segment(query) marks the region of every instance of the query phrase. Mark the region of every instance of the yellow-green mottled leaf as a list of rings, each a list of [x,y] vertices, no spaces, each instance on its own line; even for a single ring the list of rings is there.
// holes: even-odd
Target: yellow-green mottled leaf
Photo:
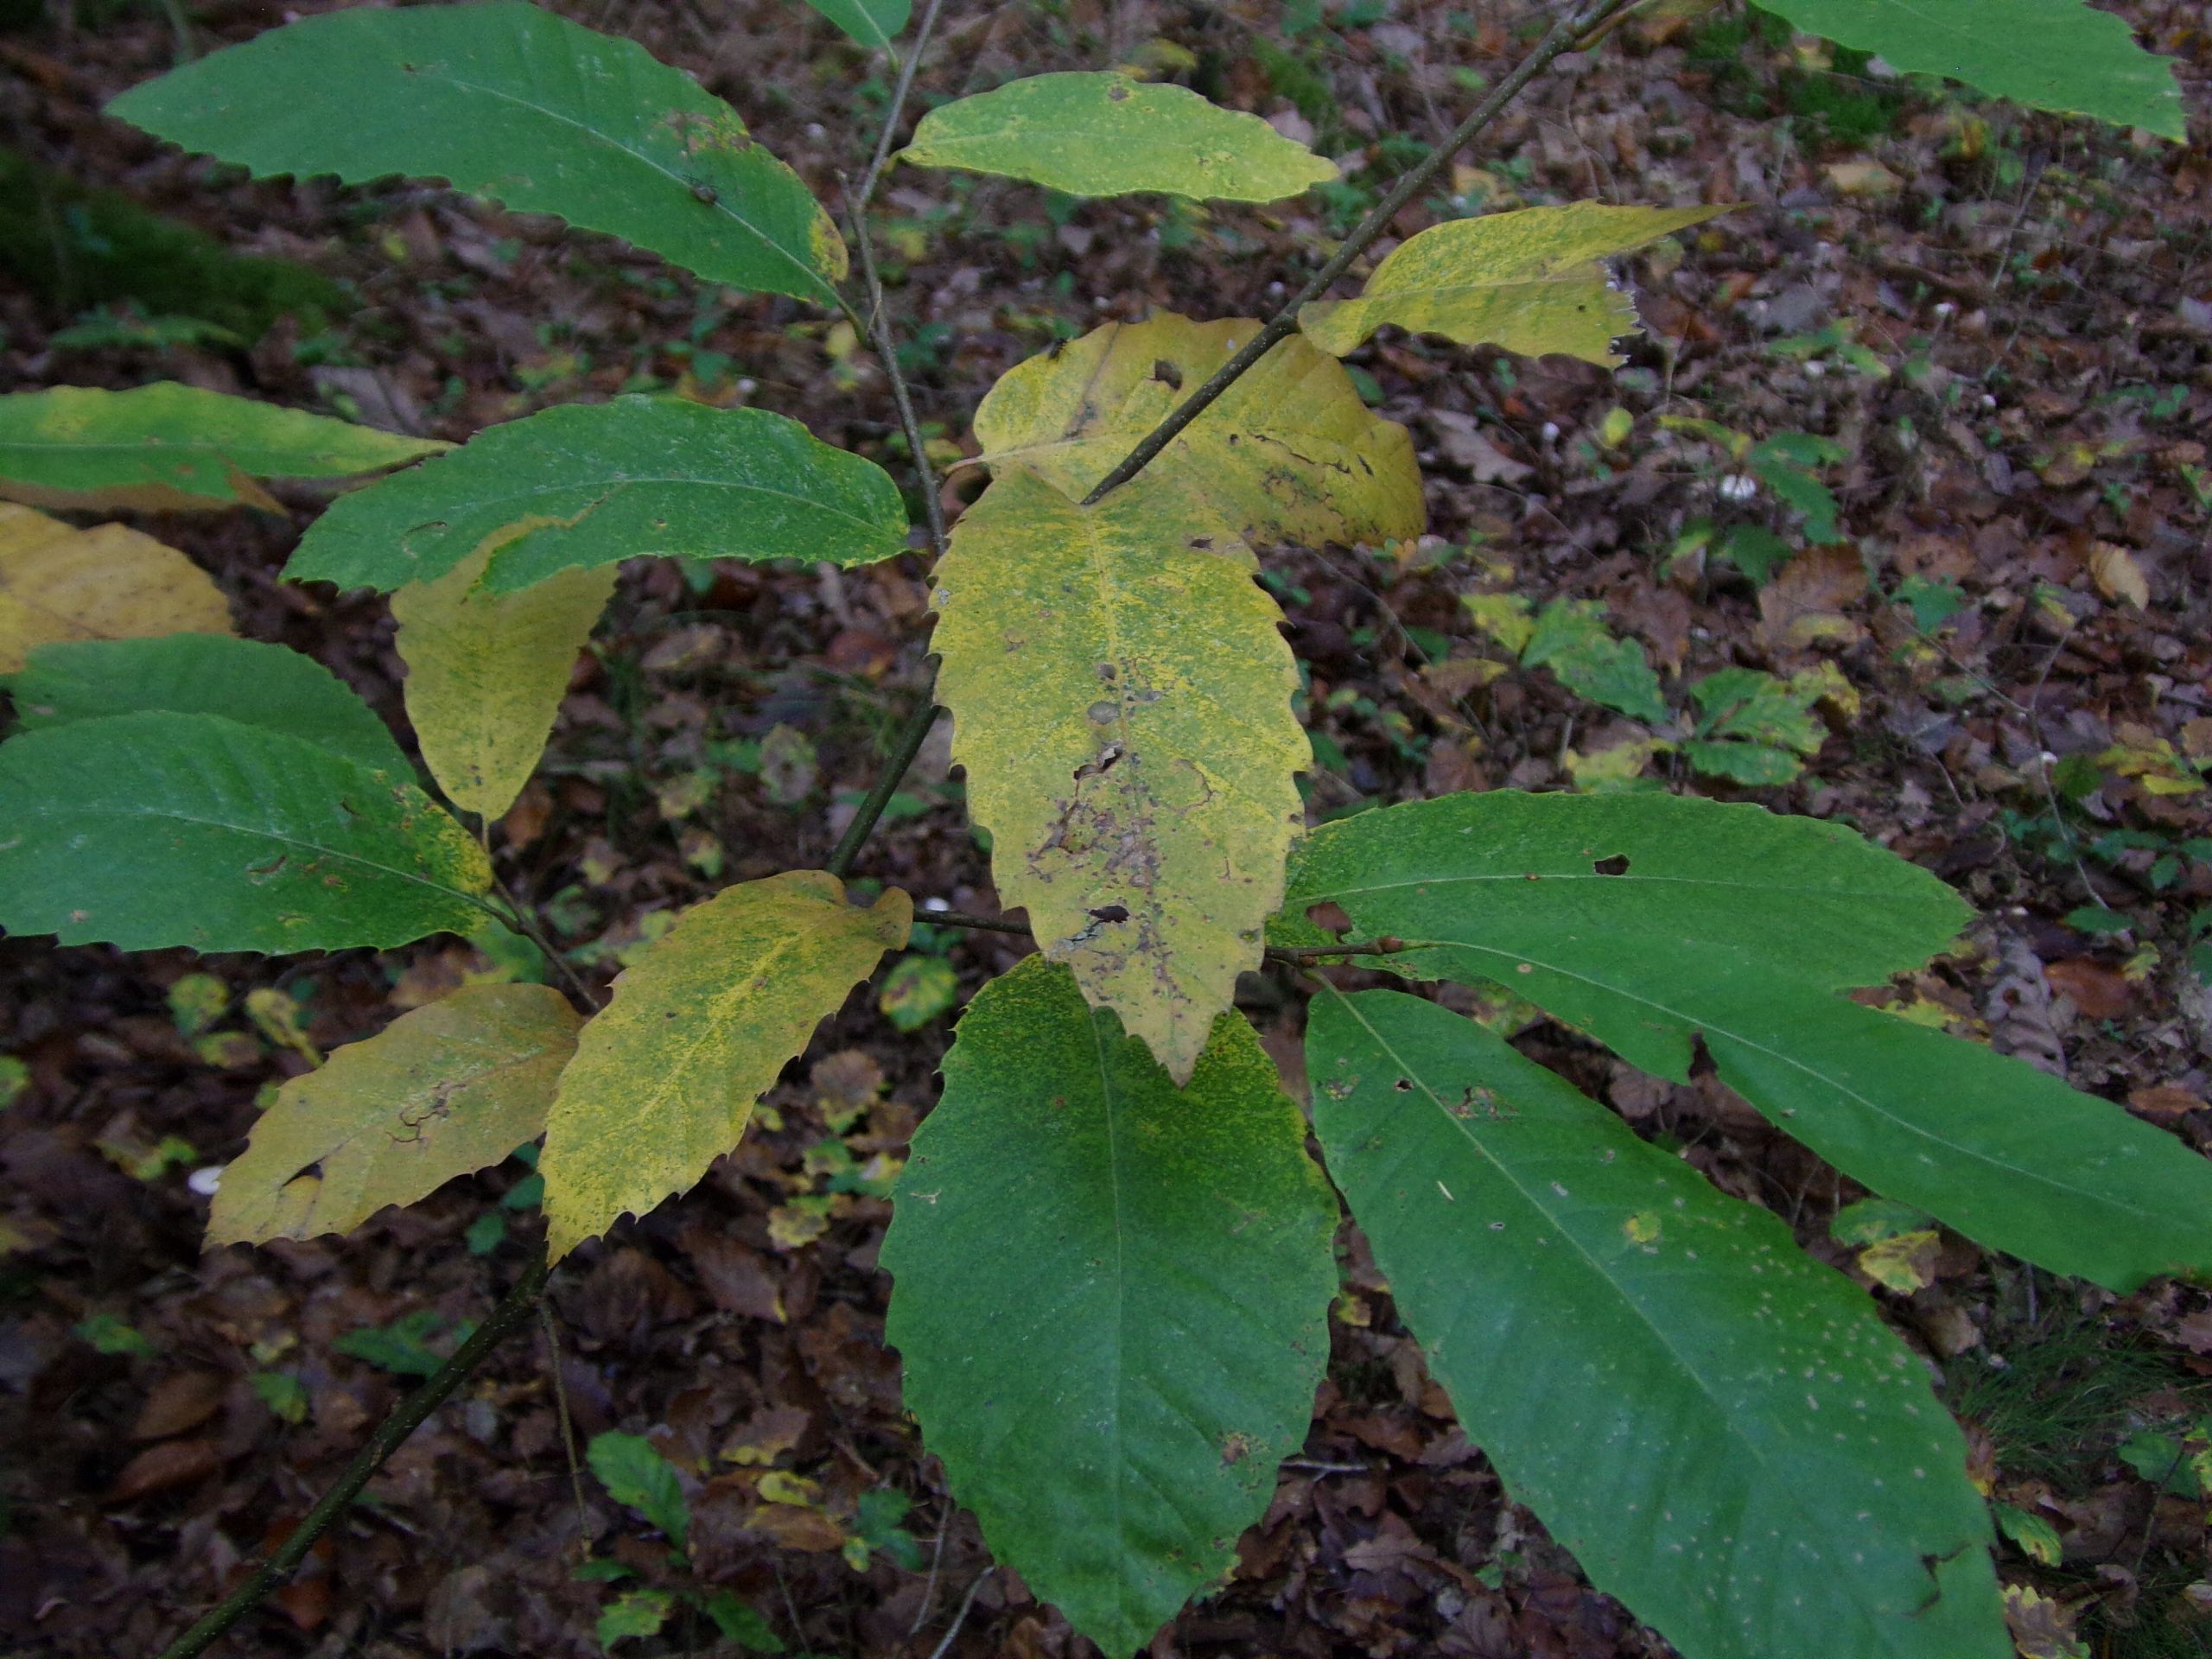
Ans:
[[[1382,324],[1446,337],[1464,345],[1489,344],[1529,356],[1564,353],[1609,367],[1624,361],[1612,350],[1614,340],[1639,326],[1628,293],[1614,286],[1600,262],[1726,211],[1708,207],[1678,209],[1612,207],[1585,201],[1558,207],[1537,207],[1440,224],[1409,238],[1382,262],[1356,300],[1309,303],[1300,312],[1300,327],[1306,337],[1332,354],[1345,356]]]
[[[25,507],[0,503],[0,675],[22,670],[34,649],[51,643],[149,637],[186,632],[229,634],[232,628],[227,601],[213,582],[183,554],[138,531],[113,524],[82,531]]]
[[[1097,197],[1158,191],[1198,200],[1266,201],[1292,196],[1338,175],[1338,167],[1253,115],[1226,110],[1182,86],[1147,83],[1113,72],[1071,72],[1032,76],[938,108],[925,115],[902,158],[918,164],[1025,178],[1075,195]]]
[[[329,417],[175,383],[157,383],[124,391],[70,386],[0,397],[0,495],[34,505],[65,509],[205,510],[242,502],[275,511],[277,505],[254,480],[271,478],[345,479],[386,470],[450,447],[441,441],[404,436]]]
[[[493,594],[478,587],[500,542],[490,540],[437,581],[403,587],[392,595],[397,649],[406,666],[405,702],[425,762],[451,801],[488,819],[503,815],[520,792],[544,747],[576,657],[613,590],[620,567],[571,568],[515,594]]]
[[[562,1075],[541,1160],[550,1251],[556,1259],[627,1213],[642,1215],[671,1194],[688,1189],[738,1141],[759,1098],[885,951],[905,945],[912,918],[910,899],[893,887],[867,910],[849,905],[840,881],[822,871],[796,871],[732,887],[686,912],[616,981],[612,1002],[583,1028],[577,1052]]]
[[[559,992],[538,984],[470,986],[397,1019],[376,1036],[337,1050],[321,1068],[286,1083],[253,1128],[246,1152],[226,1169],[211,1211],[207,1243],[256,1243],[350,1230],[386,1205],[413,1203],[454,1177],[489,1166],[542,1132],[559,1073],[574,1050],[580,1018]]]
[[[933,582],[940,698],[954,715],[954,758],[967,769],[969,810],[993,837],[993,872],[1004,903],[1025,907],[1044,953],[1069,965],[1092,1006],[1112,1007],[1179,1083],[1187,1081],[1217,1014],[1230,1005],[1236,974],[1260,963],[1265,918],[1279,906],[1288,848],[1303,819],[1293,775],[1310,762],[1310,746],[1290,706],[1297,678],[1277,607],[1243,565],[1198,546],[1211,525],[1193,518],[1181,538],[1165,533],[1160,498],[1141,480],[1085,510],[1040,480],[1015,470],[1000,478],[961,521]]]
[[[1142,476],[1167,496],[1187,503],[1191,520],[1204,518],[1254,542],[1377,542],[1420,535],[1427,522],[1410,436],[1403,428],[1370,413],[1340,365],[1300,338],[1285,340],[1218,398],[1154,460]],[[1078,499],[1122,461],[1134,446],[1259,330],[1249,319],[1201,322],[1166,312],[1139,324],[1109,324],[1052,353],[1029,359],[1001,378],[977,409],[974,429],[994,471],[1024,467]]]

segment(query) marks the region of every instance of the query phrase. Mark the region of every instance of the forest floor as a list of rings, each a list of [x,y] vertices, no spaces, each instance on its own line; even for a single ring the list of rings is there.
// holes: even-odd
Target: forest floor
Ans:
[[[1981,915],[1960,951],[1890,993],[1905,1013],[1995,1044],[2212,1150],[2212,29],[2198,0],[2133,0],[2141,38],[2180,58],[2197,145],[2185,148],[1904,84],[1724,8],[1701,19],[1635,24],[1545,78],[1401,232],[1450,212],[1569,200],[1729,204],[1732,212],[1622,264],[1648,326],[1619,374],[1390,336],[1351,360],[1363,394],[1415,435],[1433,533],[1416,546],[1280,555],[1267,572],[1309,679],[1313,815],[1469,788],[1673,787],[1846,821],[1956,885]],[[0,1655],[151,1656],[298,1517],[397,1396],[515,1277],[537,1223],[530,1170],[513,1161],[339,1240],[201,1254],[207,1173],[238,1154],[264,1090],[485,966],[452,941],[302,960],[145,955],[0,941]],[[575,1576],[580,1535],[649,1581],[667,1570],[640,1522],[571,1466],[561,1430],[649,1432],[685,1474],[698,1579],[750,1604],[793,1651],[879,1659],[1092,1652],[984,1550],[900,1409],[898,1358],[882,1345],[884,1173],[933,1098],[950,1011],[900,1037],[861,992],[772,1095],[747,1140],[693,1192],[584,1249],[555,1277],[548,1327],[509,1344],[402,1449],[296,1579],[218,1650],[242,1656],[589,1655],[611,1586]],[[779,410],[905,474],[885,378],[845,331],[788,302],[706,289],[630,251],[421,187],[259,184],[160,148],[98,112],[176,54],[169,14],[126,0],[0,9],[0,390],[173,378],[454,439],[552,404],[652,386]],[[934,100],[1026,73],[1136,62],[1268,117],[1344,162],[1345,181],[1269,210],[1065,200],[1010,181],[895,171],[883,198],[892,303],[925,419],[970,454],[968,413],[1007,367],[1108,318],[1263,314],[1529,40],[1533,8],[1408,1],[952,4],[918,85]],[[2122,1300],[1941,1240],[1865,1257],[1828,1224],[1859,1192],[1713,1082],[1656,1083],[1541,1025],[1521,1040],[1868,1287],[1934,1369],[2006,1525],[2001,1569],[2045,1599],[2021,1603],[2021,1652],[2156,1658],[2212,1652],[2212,1561],[2202,1492],[2158,1460],[2212,1414],[2212,1301],[2170,1283]],[[845,572],[639,561],[577,674],[542,775],[495,831],[499,869],[595,979],[721,883],[822,860],[925,682],[924,563]],[[1162,1632],[1154,1655],[1660,1656],[1669,1649],[1589,1586],[1464,1438],[1350,1230],[1332,1363],[1306,1441],[1225,1586]],[[793,0],[594,0],[563,8],[695,72],[826,197],[863,163],[888,92],[883,70]],[[405,731],[385,604],[276,579],[316,499],[286,491],[283,511],[141,519],[217,577],[247,634],[312,652]],[[860,868],[969,912],[997,908],[939,730]],[[1591,602],[1590,626],[1640,643],[1662,677],[1667,719],[1623,715],[1511,659],[1509,594]],[[1777,677],[1764,772],[1795,721],[1802,772],[1767,785],[1696,773],[1684,757],[1707,676],[1734,668]],[[103,257],[135,224],[93,186],[321,281],[157,245]],[[1240,998],[1300,1088],[1296,1000],[1260,975]],[[970,992],[1027,945],[950,932],[919,940]],[[266,27],[270,8],[217,0],[187,8],[201,50]],[[627,1655],[709,1646],[679,1621]]]

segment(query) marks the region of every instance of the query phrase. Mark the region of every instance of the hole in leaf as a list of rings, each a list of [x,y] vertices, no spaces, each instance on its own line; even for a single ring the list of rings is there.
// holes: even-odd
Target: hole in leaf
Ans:
[[[1596,874],[1607,876],[1624,875],[1630,868],[1630,859],[1625,855],[1615,855],[1593,861],[1592,868]]]
[[[1308,907],[1305,913],[1307,919],[1324,931],[1332,934],[1342,935],[1351,928],[1352,923],[1349,914],[1335,901],[1322,901]]]
[[[1090,909],[1089,913],[1093,919],[1103,923],[1117,923],[1128,921],[1130,913],[1126,906],[1117,904],[1112,904]]]
[[[1413,1086],[1410,1079],[1404,1077],[1399,1077],[1394,1085],[1396,1091],[1402,1093],[1407,1092],[1411,1092]]]

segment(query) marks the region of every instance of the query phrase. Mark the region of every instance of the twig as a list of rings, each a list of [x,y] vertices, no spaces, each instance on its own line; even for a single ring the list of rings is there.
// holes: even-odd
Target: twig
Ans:
[[[842,880],[932,728],[939,710],[934,698],[935,671],[932,666],[929,683],[908,722],[897,736],[889,760],[858,809],[825,865],[829,872]]]
[[[588,1560],[590,1545],[588,1532],[588,1517],[574,1425],[562,1370],[563,1363],[557,1332],[550,1305],[540,1300],[537,1311],[542,1332],[545,1338],[558,1422],[565,1451],[578,1522],[578,1560]]]
[[[1354,941],[1317,946],[1268,946],[1265,955],[1276,960],[1300,964],[1351,957],[1395,955],[1415,948],[1406,940],[1389,935],[1370,940]],[[938,910],[925,907],[916,912],[916,920],[958,928],[1030,937],[1030,925],[1002,917],[982,916],[953,910]]]
[[[547,1258],[541,1250],[492,1314],[416,1392],[407,1397],[380,1423],[340,1476],[282,1544],[244,1584],[165,1649],[159,1659],[194,1659],[270,1594],[299,1562],[388,1459],[499,1344],[526,1321],[550,1271]]]
[[[910,1643],[918,1636],[929,1620],[933,1604],[951,1516],[949,1503],[946,1511],[941,1517],[922,1602],[906,1640]]]
[[[899,67],[898,77],[875,149],[851,208],[855,213],[865,213],[887,163],[901,114],[921,60],[941,12],[943,0],[929,0],[910,48]]]
[[[943,0],[929,0],[911,48],[906,56],[873,157],[858,190],[848,193],[848,219],[861,260],[868,303],[868,328],[871,343],[887,378],[917,475],[933,560],[943,559],[947,540],[939,485],[897,355],[866,215],[884,167],[915,75],[942,9]],[[842,880],[848,872],[933,727],[938,711],[934,699],[935,668],[931,665],[920,702],[895,740],[890,759],[830,855],[827,870]]]
[[[869,306],[868,322],[872,343],[887,375],[923,494],[925,513],[933,555],[941,559],[944,552],[946,535],[938,479],[927,454],[925,443],[902,369],[899,365],[864,207],[849,212],[849,222],[861,257]]]
[[[1463,149],[1492,122],[1539,73],[1633,0],[1599,0],[1587,13],[1558,20],[1535,48],[1427,158],[1407,173],[1305,286],[1271,318],[1251,340],[1158,425],[1089,492],[1082,504],[1089,506],[1135,476],[1193,420],[1274,346],[1296,329],[1301,308],[1321,297],[1388,228],[1401,210]]]
[[[958,1634],[983,1583],[990,1575],[993,1569],[987,1566],[972,1580],[946,1632],[931,1655],[931,1659],[943,1659]]]

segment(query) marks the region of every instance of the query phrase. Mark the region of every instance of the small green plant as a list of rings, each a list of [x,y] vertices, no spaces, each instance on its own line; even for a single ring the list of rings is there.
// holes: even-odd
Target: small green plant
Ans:
[[[1557,22],[1274,317],[1111,323],[1015,365],[974,411],[987,486],[947,534],[929,442],[911,413],[868,223],[892,130],[836,222],[729,107],[638,48],[516,1],[327,11],[197,61],[117,101],[121,118],[262,175],[423,175],[627,240],[718,284],[820,307],[835,365],[868,346],[895,391],[930,549],[938,672],[825,866],[738,882],[615,947],[612,999],[518,979],[463,985],[282,1086],[215,1195],[211,1243],[341,1232],[537,1139],[548,1253],[473,1335],[420,1312],[337,1345],[388,1370],[429,1374],[412,1421],[523,1317],[550,1265],[696,1182],[851,987],[917,938],[907,893],[845,883],[944,702],[997,890],[1027,923],[926,908],[929,925],[1027,931],[1039,947],[966,1007],[882,1245],[909,1405],[992,1549],[1110,1653],[1128,1654],[1226,1570],[1304,1434],[1325,1357],[1341,1192],[1471,1436],[1590,1573],[1692,1658],[1994,1659],[2008,1651],[1985,1504],[1922,1367],[1857,1286],[1484,1027],[1407,989],[1340,989],[1335,967],[1520,998],[1653,1075],[1683,1083],[1697,1063],[1853,1179],[1993,1249],[2125,1292],[2162,1273],[2212,1273],[2212,1169],[2171,1138],[1991,1052],[1847,998],[1948,948],[1968,913],[1942,883],[1838,825],[1670,795],[1454,795],[1305,827],[1297,673],[1259,565],[1277,543],[1411,542],[1426,521],[1411,438],[1371,412],[1340,361],[1383,327],[1610,366],[1636,315],[1602,262],[1712,217],[1713,209],[1567,205],[1449,220],[1405,239],[1346,297],[1333,286],[1523,84],[1624,10],[1606,0]],[[306,532],[287,575],[389,593],[423,774],[356,696],[302,655],[232,637],[219,594],[172,550],[11,509],[0,577],[45,602],[0,612],[18,729],[0,750],[0,923],[72,944],[279,953],[396,945],[446,932],[569,973],[578,963],[493,887],[486,839],[536,768],[573,666],[629,557],[873,563],[909,547],[907,501],[887,472],[774,413],[640,395],[546,409],[448,448],[172,385],[0,398],[0,477],[29,505],[92,509],[265,502],[264,478],[389,476],[340,497]],[[898,163],[1019,177],[1067,194],[1268,203],[1334,181],[1334,162],[1183,87],[1116,72],[1029,77],[929,111]],[[1894,64],[2179,136],[2171,70],[2077,0],[1785,0],[1785,16]],[[689,1516],[676,1474],[642,1439],[594,1440],[592,1468],[668,1542],[671,1576],[622,1588],[600,1623],[607,1643],[651,1635],[687,1605],[746,1646],[774,1644],[758,1613],[686,1582]],[[1731,777],[1791,761],[1812,737],[1797,689],[1732,673],[1693,686],[1690,758]],[[1531,617],[1519,652],[1649,720],[1668,716],[1642,658],[1571,605]],[[1307,976],[1310,1127],[1232,1000],[1238,976],[1270,960]],[[1772,436],[1744,459],[1820,538],[1834,529],[1822,440]],[[777,1212],[786,1241],[887,1177],[833,1142],[808,1157],[830,1187]],[[812,752],[769,734],[757,778],[793,811],[817,804]],[[882,47],[906,24],[905,0],[815,0],[857,41]],[[927,953],[895,969],[887,1012],[918,1024],[946,993]],[[890,1503],[854,1516],[855,1555],[911,1549]],[[587,348],[550,337],[541,390],[563,382]],[[296,1019],[247,1003],[264,1039],[300,1047]],[[762,1503],[814,1503],[801,1477],[768,1470]]]

